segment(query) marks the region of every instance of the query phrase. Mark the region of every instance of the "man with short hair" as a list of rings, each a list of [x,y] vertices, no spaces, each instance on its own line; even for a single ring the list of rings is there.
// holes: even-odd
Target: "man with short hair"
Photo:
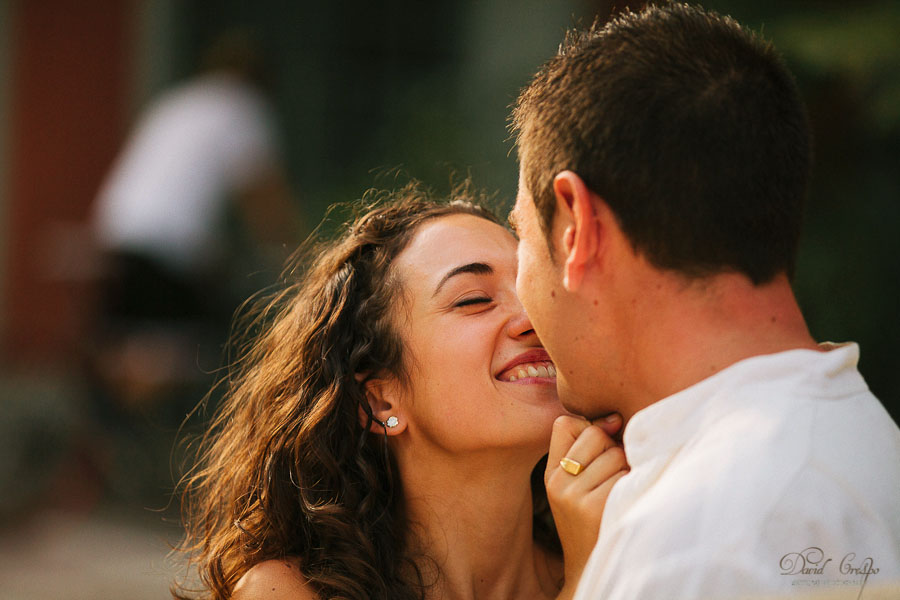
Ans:
[[[826,586],[869,597],[896,592],[900,577],[900,431],[856,370],[859,351],[855,344],[816,344],[790,288],[810,167],[810,137],[804,108],[793,79],[773,47],[731,19],[687,5],[671,4],[619,16],[602,28],[569,36],[558,55],[545,64],[518,99],[513,118],[521,170],[519,192],[511,220],[520,236],[518,293],[557,368],[560,396],[569,409],[592,420],[619,411],[626,421],[623,444],[632,471],[616,483],[605,505],[598,542],[582,575],[576,598],[614,600],[658,598],[721,598],[792,594]],[[579,433],[586,425],[565,417],[554,429],[554,444],[566,443],[563,466],[549,465],[548,478],[575,478],[597,452]]]

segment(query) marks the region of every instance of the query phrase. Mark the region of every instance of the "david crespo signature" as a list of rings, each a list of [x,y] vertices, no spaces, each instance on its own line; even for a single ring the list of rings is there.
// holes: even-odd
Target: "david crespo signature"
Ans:
[[[835,563],[831,557],[826,558],[825,553],[820,547],[812,546],[798,552],[791,552],[782,556],[779,563],[781,574],[787,576],[810,575],[824,575],[834,571],[846,577],[854,577],[854,581],[846,581],[847,584],[861,584],[857,600],[861,597],[869,576],[877,574],[879,570],[871,557],[858,558],[854,552],[847,553],[839,562]]]

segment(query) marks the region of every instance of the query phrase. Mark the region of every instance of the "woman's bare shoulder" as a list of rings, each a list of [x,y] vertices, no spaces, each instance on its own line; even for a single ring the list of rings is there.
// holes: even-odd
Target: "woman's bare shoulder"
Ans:
[[[297,561],[289,559],[269,560],[256,564],[246,573],[242,576],[236,585],[232,596],[233,600],[318,600],[317,596],[310,587],[301,572]]]

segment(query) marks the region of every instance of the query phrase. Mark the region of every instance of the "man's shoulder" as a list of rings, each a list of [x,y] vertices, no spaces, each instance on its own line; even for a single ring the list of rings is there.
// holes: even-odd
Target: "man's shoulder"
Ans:
[[[608,500],[595,562],[596,580],[633,584],[636,591],[676,589],[686,570],[695,570],[695,576],[684,580],[684,585],[712,585],[716,589],[758,589],[779,590],[786,577],[782,576],[778,561],[786,553],[817,545],[839,558],[850,552],[876,559],[887,581],[897,576],[887,565],[899,564],[900,516],[895,507],[900,505],[900,431],[877,400],[865,389],[844,394],[799,392],[767,385],[764,381],[729,390],[721,403],[706,406],[710,411],[692,415],[697,421],[680,425],[692,431],[671,453],[650,458],[618,482]]]
[[[656,473],[635,473],[634,481],[623,480],[622,497],[629,506],[623,513],[643,521],[659,522],[659,527],[679,529],[690,523],[694,536],[704,533],[725,540],[731,535],[722,531],[758,527],[787,510],[805,510],[804,519],[815,519],[823,497],[832,507],[883,512],[895,500],[900,504],[900,431],[874,397],[868,392],[843,401],[809,399],[802,396],[762,397],[752,390],[698,429],[672,456],[666,457],[665,466]]]
[[[684,456],[688,459],[695,454],[719,457],[724,467],[743,471],[755,464],[767,469],[774,468],[793,470],[803,469],[829,448],[837,454],[858,456],[867,452],[888,453],[900,458],[900,430],[880,402],[868,389],[860,377],[861,389],[841,393],[826,386],[780,385],[776,382],[761,382],[732,389],[727,399],[721,399],[723,407],[711,408],[709,417],[697,415],[698,419],[707,421],[685,446]],[[840,462],[834,454],[830,461],[835,464]],[[868,465],[877,470],[878,465]]]

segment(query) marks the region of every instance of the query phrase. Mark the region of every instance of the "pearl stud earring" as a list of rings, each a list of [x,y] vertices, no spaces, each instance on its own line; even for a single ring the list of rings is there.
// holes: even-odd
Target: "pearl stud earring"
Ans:
[[[382,424],[389,428],[393,428],[397,426],[399,423],[399,419],[395,416],[392,415]]]

